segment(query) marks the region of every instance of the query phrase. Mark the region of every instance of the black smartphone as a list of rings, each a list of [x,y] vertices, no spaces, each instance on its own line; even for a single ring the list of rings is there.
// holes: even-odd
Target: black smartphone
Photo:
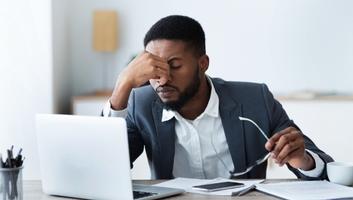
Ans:
[[[243,183],[227,181],[225,182],[221,182],[208,184],[193,186],[192,188],[196,190],[206,191],[209,192],[228,189],[242,187],[245,185]]]

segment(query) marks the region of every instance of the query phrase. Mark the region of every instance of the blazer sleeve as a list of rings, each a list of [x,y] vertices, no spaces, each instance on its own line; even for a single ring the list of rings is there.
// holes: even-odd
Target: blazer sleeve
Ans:
[[[269,121],[271,134],[273,134],[290,126],[292,126],[300,130],[300,128],[291,120],[289,118],[287,114],[280,103],[276,100],[274,98],[272,94],[264,83],[262,86],[262,91],[265,102],[266,107]],[[287,164],[287,166],[298,178],[307,180],[320,179],[328,179],[326,171],[326,164],[334,160],[328,155],[317,147],[312,140],[303,134],[304,139],[305,143],[305,148],[315,153],[322,159],[325,164],[324,170],[320,176],[315,178],[306,176],[296,169]]]

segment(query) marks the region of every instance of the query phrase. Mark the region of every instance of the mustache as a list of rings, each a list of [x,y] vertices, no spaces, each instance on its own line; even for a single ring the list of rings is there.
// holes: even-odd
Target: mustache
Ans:
[[[167,84],[168,85],[158,86],[156,89],[157,94],[159,92],[163,92],[174,91],[178,91],[178,88],[174,86]]]

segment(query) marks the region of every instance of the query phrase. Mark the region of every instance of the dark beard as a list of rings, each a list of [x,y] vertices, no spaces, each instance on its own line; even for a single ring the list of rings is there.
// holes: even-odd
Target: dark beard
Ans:
[[[165,109],[168,110],[179,111],[191,98],[195,96],[195,95],[199,89],[201,81],[199,75],[199,67],[197,67],[197,69],[195,73],[193,78],[194,82],[189,85],[185,90],[184,92],[180,93],[179,99],[177,101],[167,102],[163,102],[162,101],[159,97],[159,101],[162,102],[162,103]]]

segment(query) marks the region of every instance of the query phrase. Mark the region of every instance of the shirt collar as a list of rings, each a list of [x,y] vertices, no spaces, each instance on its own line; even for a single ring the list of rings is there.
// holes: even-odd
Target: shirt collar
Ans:
[[[219,117],[219,99],[211,79],[207,75],[207,79],[211,87],[211,91],[209,101],[203,113],[196,118],[200,118],[204,116],[204,115],[208,115],[212,117]],[[177,114],[178,114],[177,111],[167,110],[168,109],[163,109],[161,122],[164,122],[169,120],[175,117],[178,119]]]

